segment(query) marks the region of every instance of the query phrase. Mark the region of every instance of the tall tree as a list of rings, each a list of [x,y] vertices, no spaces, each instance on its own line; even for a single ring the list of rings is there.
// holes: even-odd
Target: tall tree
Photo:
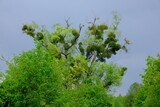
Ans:
[[[134,103],[136,107],[159,107],[160,105],[160,94],[159,96],[160,90],[160,53],[159,55],[158,53],[157,58],[152,58],[154,57],[149,56],[146,61],[147,61],[147,68],[145,69],[145,73],[146,74],[142,75],[143,80],[143,84],[138,93],[138,94],[135,99],[135,103]]]
[[[129,89],[125,97],[125,107],[133,107],[134,101],[134,99],[141,85],[140,84],[135,82],[135,83],[132,84]]]
[[[69,77],[70,80],[67,81],[65,85],[71,87],[71,85],[77,85],[85,75],[87,78],[97,74],[95,66],[99,66],[98,69],[100,69],[103,65],[103,68],[97,77],[100,79],[105,76],[107,79],[103,79],[104,85],[104,87],[108,88],[114,84],[123,76],[125,71],[126,71],[126,67],[117,68],[115,67],[116,70],[113,68],[109,71],[104,68],[107,68],[108,70],[106,62],[105,64],[106,59],[112,58],[112,55],[116,55],[119,50],[122,49],[126,51],[127,51],[126,45],[130,44],[128,40],[125,39],[125,43],[124,44],[120,44],[118,34],[117,34],[119,21],[118,17],[115,17],[115,23],[114,23],[110,26],[104,23],[100,24],[96,24],[97,18],[95,18],[93,22],[89,22],[89,26],[87,27],[85,35],[82,35],[81,32],[84,25],[80,24],[78,30],[70,26],[69,22],[70,21],[66,20],[66,25],[68,25],[64,27],[60,25],[55,25],[54,27],[54,31],[50,33],[50,32],[43,27],[39,27],[38,25],[34,23],[30,25],[24,25],[22,29],[24,33],[25,33],[30,36],[37,42],[41,43],[43,47],[44,47],[54,56],[59,59],[65,57],[67,61],[67,65],[69,69],[72,76]],[[107,78],[109,78],[106,73],[114,73],[116,72],[117,77],[111,80]],[[85,68],[80,68],[82,64]]]
[[[125,107],[125,96],[120,95],[118,96],[114,96],[113,104],[112,107]]]
[[[0,92],[2,92],[3,96],[0,96],[0,104],[4,106],[14,106],[18,107],[29,106],[46,106],[50,107],[55,106],[75,106],[79,107],[84,106],[105,106],[109,107],[112,106],[112,96],[108,93],[111,87],[120,85],[123,76],[127,68],[111,63],[110,64],[105,62],[108,59],[117,54],[120,49],[127,51],[126,47],[129,43],[126,39],[124,44],[119,44],[119,38],[117,34],[118,28],[118,20],[116,16],[115,21],[110,27],[104,23],[100,24],[96,24],[97,18],[95,18],[93,22],[90,22],[84,35],[81,34],[83,26],[80,24],[78,30],[70,26],[70,25],[67,19],[66,22],[67,26],[64,27],[58,24],[54,26],[54,31],[50,33],[44,26],[40,27],[35,23],[29,25],[25,24],[22,28],[23,32],[30,36],[35,40],[36,48],[26,52],[14,57],[12,61],[8,63],[8,68],[7,73],[4,81],[0,85]]]

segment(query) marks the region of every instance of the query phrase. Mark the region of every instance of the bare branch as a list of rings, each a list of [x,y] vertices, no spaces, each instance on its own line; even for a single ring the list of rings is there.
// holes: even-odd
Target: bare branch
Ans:
[[[69,24],[70,16],[69,18],[65,20],[66,24],[67,24],[67,28],[69,28],[71,24]]]
[[[84,26],[85,25],[79,24],[79,35],[81,31]]]

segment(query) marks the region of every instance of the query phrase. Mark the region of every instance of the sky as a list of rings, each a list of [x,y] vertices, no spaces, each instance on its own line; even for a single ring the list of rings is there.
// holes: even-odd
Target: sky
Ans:
[[[122,84],[117,90],[118,90],[116,94],[120,94],[125,95],[129,87],[133,82],[137,82],[141,83],[142,80],[139,74],[143,74],[146,66],[146,58],[149,56],[157,57],[156,56],[160,51],[160,0],[26,0],[28,1],[20,0],[0,0],[0,55],[2,55],[7,59],[12,59],[14,54],[19,55],[22,51],[26,51],[34,48],[34,44],[32,38],[23,34],[21,30],[23,24],[27,23],[31,23],[33,21],[40,25],[46,25],[47,28],[51,28],[56,23],[64,24],[66,19],[70,16],[70,21],[74,27],[81,23],[87,24],[85,23],[89,20],[92,20],[96,17],[100,17],[100,20],[109,23],[112,19],[112,15],[113,11],[117,11],[121,19],[120,26],[119,24],[119,29],[122,33],[121,38],[128,38],[131,42],[128,53],[121,52],[110,60],[116,63],[128,67],[128,70],[123,79]],[[0,63],[0,71],[4,71],[7,67],[2,60]]]

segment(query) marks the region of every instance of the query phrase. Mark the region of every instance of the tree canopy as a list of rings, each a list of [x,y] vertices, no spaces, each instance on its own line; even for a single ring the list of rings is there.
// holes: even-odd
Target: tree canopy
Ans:
[[[130,87],[125,97],[125,107],[134,107],[134,103],[136,95],[137,95],[138,91],[141,86],[141,84],[134,82]]]
[[[68,20],[66,20],[66,26],[62,26],[58,24],[54,25],[54,30],[50,32],[44,26],[40,27],[36,23],[28,24],[23,24],[22,31],[33,38],[35,43],[36,47],[27,52],[23,52],[17,56],[15,56],[12,60],[7,62],[8,68],[5,75],[1,76],[5,79],[0,84],[0,105],[11,107],[9,106],[24,107],[29,106],[33,107],[38,106],[42,107],[65,106],[71,107],[69,106],[83,107],[81,106],[99,107],[103,106],[110,107],[112,106],[112,100],[113,96],[110,94],[111,88],[115,86],[119,86],[127,68],[113,63],[106,63],[106,60],[117,54],[120,49],[127,51],[126,45],[130,42],[125,38],[124,44],[120,44],[118,33],[118,17],[115,17],[114,23],[110,26],[105,23],[97,24],[96,23],[98,19],[96,17],[93,22],[89,22],[87,27],[84,27],[84,25],[80,24],[78,29],[71,27]],[[87,28],[83,32],[82,28]]]
[[[104,62],[105,62],[107,58],[111,58],[112,55],[116,55],[117,52],[121,49],[125,50],[127,51],[126,47],[129,43],[125,38],[125,43],[123,44],[118,43],[120,38],[116,35],[118,30],[118,17],[115,18],[115,23],[110,26],[104,23],[100,24],[96,24],[97,18],[95,18],[93,22],[89,22],[89,26],[87,28],[85,32],[85,35],[81,35],[81,32],[84,25],[80,24],[78,30],[75,28],[71,27],[68,20],[66,20],[66,26],[64,27],[60,25],[55,25],[54,27],[54,31],[50,33],[48,30],[43,27],[39,27],[38,25],[34,23],[29,25],[24,25],[22,29],[24,33],[25,33],[30,36],[35,40],[35,42],[39,43],[48,50],[48,52],[54,56],[58,59],[60,59],[64,57],[67,61],[67,65],[69,69],[72,76],[68,78],[70,79],[67,84],[66,82],[66,86],[76,85],[80,80],[86,76],[87,78],[95,74],[94,72],[95,72],[94,66],[99,66],[98,69],[102,68],[106,69],[105,68],[100,66],[106,66]],[[116,74],[117,76],[114,81],[119,80],[126,70],[126,66],[119,69],[113,66],[112,70],[117,72]],[[112,82],[113,78],[110,82],[107,77],[107,80],[104,79],[104,87],[108,88],[115,82]],[[107,70],[98,70],[101,71],[98,75],[102,75],[98,77],[100,79],[105,75],[107,76],[105,72]],[[83,64],[83,68],[81,67]]]
[[[145,69],[145,73],[146,74],[142,75],[143,80],[143,84],[141,88],[139,90],[138,94],[135,99],[135,106],[137,107],[141,106],[142,107],[159,107],[160,105],[160,94],[159,96],[160,90],[160,53],[159,55],[158,53],[157,58],[152,58],[154,57],[149,56],[146,61],[147,61],[147,68]]]

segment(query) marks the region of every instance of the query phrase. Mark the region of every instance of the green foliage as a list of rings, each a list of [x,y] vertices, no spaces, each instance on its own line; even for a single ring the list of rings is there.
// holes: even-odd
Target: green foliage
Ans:
[[[35,23],[28,25],[23,25],[22,29],[24,33],[30,36],[35,40],[36,48],[31,50],[27,52],[24,52],[18,56],[14,56],[13,60],[8,63],[8,69],[4,81],[0,85],[0,91],[2,96],[0,96],[0,105],[6,106],[27,107],[25,106],[42,107],[50,107],[57,106],[55,107],[63,106],[68,107],[72,106],[81,107],[111,107],[113,103],[113,97],[109,93],[111,88],[115,86],[119,86],[127,68],[111,63],[105,63],[106,59],[112,57],[112,55],[116,55],[119,50],[126,45],[126,43],[122,45],[119,41],[116,31],[117,28],[111,31],[112,26],[108,26],[108,25],[104,23],[100,24],[96,24],[96,17],[93,22],[91,22],[86,31],[88,34],[81,36],[81,32],[83,25],[80,25],[78,30],[70,27],[70,24],[66,21],[68,27],[64,27],[60,25],[54,25],[54,31],[50,33],[44,26],[40,27]]]
[[[28,34],[29,35],[27,32],[29,27],[33,29],[32,31],[36,34],[42,33],[40,34],[45,36],[41,39],[38,39],[38,36],[32,36],[36,42],[41,42],[44,47],[57,58],[60,59],[64,56],[67,60],[72,59],[72,65],[75,61],[75,59],[77,55],[82,55],[84,60],[86,60],[89,65],[87,69],[89,70],[85,70],[86,75],[92,74],[95,71],[90,67],[92,66],[94,62],[105,62],[106,58],[110,58],[113,56],[111,55],[116,55],[119,50],[124,48],[121,47],[126,47],[126,43],[122,45],[123,44],[118,43],[119,41],[117,36],[116,33],[118,25],[117,20],[115,24],[113,24],[113,26],[109,26],[108,25],[104,23],[100,24],[96,24],[97,19],[96,17],[92,23],[91,21],[86,31],[89,33],[85,35],[83,40],[79,37],[81,37],[80,33],[83,26],[79,26],[79,30],[70,27],[70,24],[66,20],[67,26],[68,27],[64,27],[59,25],[55,25],[54,27],[54,31],[51,33],[45,29],[44,28],[36,27],[39,26],[34,23],[30,25],[24,25],[22,29],[24,29],[25,27],[24,33]],[[78,75],[74,73],[73,69],[77,68],[74,66],[73,68],[70,64],[71,74],[72,76],[69,78],[73,77],[74,78],[78,76],[78,77],[84,75],[84,71],[77,71],[81,74],[78,74]],[[121,67],[121,76],[123,76],[126,70],[125,66],[123,69]],[[105,87],[107,88],[113,84],[109,81],[108,86]],[[119,77],[118,77],[120,73],[118,73],[116,78],[119,82]],[[114,25],[114,31],[113,29],[112,31],[113,28]],[[115,69],[113,70],[117,70],[119,69]],[[72,85],[73,79],[71,83]],[[34,32],[37,31],[38,33]],[[75,78],[78,79],[80,78]]]
[[[53,56],[44,48],[38,44],[37,48],[31,50],[27,52],[24,52],[18,56],[15,56],[9,65],[9,70],[7,70],[7,75],[5,80],[0,85],[0,91],[2,96],[0,98],[0,104],[3,105],[20,107],[27,106],[65,106],[77,106],[79,107],[84,106],[91,107],[95,106],[100,107],[102,106],[111,107],[112,103],[112,96],[106,93],[107,90],[105,89],[102,81],[94,75],[89,78],[85,78],[85,71],[88,69],[87,62],[83,56],[78,56],[73,59],[66,59],[64,56],[61,60],[58,60]],[[112,66],[108,64],[106,66],[103,70],[95,70],[98,72],[105,72],[105,70],[109,69],[108,67]],[[113,64],[112,69],[117,66]],[[73,65],[68,68],[69,65]],[[67,88],[65,87],[67,84]],[[67,60],[69,61],[66,63]],[[104,66],[105,67],[105,65],[101,64]],[[95,82],[93,81],[98,80]]]
[[[122,73],[123,73],[127,70],[123,68],[125,67],[122,67],[115,65],[117,64],[113,64],[111,63],[112,64],[103,63],[95,62],[92,67],[92,71],[94,71],[92,74],[94,78],[97,78],[95,79],[103,83],[104,87],[108,89],[109,88],[115,86],[119,86],[121,82],[122,76],[123,76]]]
[[[89,60],[95,51],[97,55],[96,54],[97,60],[98,60],[102,62],[106,61],[105,60],[105,58],[111,58],[111,56],[116,54],[116,52],[120,50],[122,46],[118,43],[117,44],[118,40],[118,39],[115,33],[111,31],[107,34],[106,35],[104,31],[107,31],[108,27],[106,24],[95,25],[95,23],[92,24],[92,25],[88,27],[89,33],[90,31],[90,36],[93,36],[94,38],[92,42],[88,44],[87,45],[86,52],[86,56]]]
[[[114,97],[113,106],[111,107],[125,107],[125,96],[124,96],[118,95],[120,96]]]
[[[133,107],[134,103],[134,99],[137,94],[138,91],[141,85],[135,82],[135,83],[132,84],[129,89],[125,98],[125,107]]]
[[[80,86],[76,88],[71,91],[70,91],[68,100],[65,102],[63,102],[65,106],[66,106],[66,105],[70,107],[70,106],[81,107],[111,107],[112,105],[112,96],[106,94],[106,90],[104,89],[102,84],[96,84],[98,85],[90,84],[81,84]]]
[[[75,51],[78,51],[88,59],[90,60],[93,55],[97,61],[104,62],[106,58],[110,58],[113,56],[111,55],[116,55],[119,50],[122,49],[126,49],[126,45],[130,44],[128,43],[130,42],[123,44],[117,43],[119,42],[117,34],[118,26],[118,21],[116,18],[115,24],[111,25],[113,26],[108,26],[108,25],[104,23],[100,24],[96,24],[97,19],[96,17],[92,23],[91,21],[86,30],[88,33],[88,34],[84,36],[85,40],[80,40],[81,34],[81,30],[83,26],[79,26],[79,30],[69,27],[71,26],[64,27],[59,25],[55,25],[54,28],[54,32],[50,33],[45,29],[37,27],[37,26],[39,26],[34,23],[30,25],[24,25],[22,29],[26,34],[32,36],[36,42],[43,39],[43,45],[47,47],[48,42],[49,42],[57,46],[60,50],[60,55],[63,56],[67,57],[70,55],[75,53]],[[69,25],[68,21],[67,20],[67,25]],[[31,34],[29,33],[27,32],[31,32]],[[114,25],[114,30],[113,28]],[[80,48],[75,48],[78,47]],[[78,45],[79,43],[79,47]]]
[[[159,107],[160,105],[160,94],[159,96],[160,90],[160,56],[158,53],[157,58],[152,58],[154,57],[149,56],[146,61],[147,61],[147,68],[145,69],[145,73],[146,74],[142,75],[143,81],[143,85],[140,89],[137,96],[136,95],[135,102],[135,106],[138,107]]]
[[[11,63],[8,65],[9,69],[8,71],[7,69],[7,75],[5,80],[0,85],[0,91],[2,92],[3,96],[0,97],[1,100],[3,100],[0,105],[6,105],[10,106],[19,107],[34,106],[32,107],[39,106],[45,106],[53,104],[57,105],[57,100],[61,95],[61,90],[63,90],[63,84],[61,80],[61,71],[59,67],[59,65],[57,65],[57,60],[49,54],[43,48],[39,48],[37,49],[33,49],[27,52],[23,52],[20,56],[15,56]]]

